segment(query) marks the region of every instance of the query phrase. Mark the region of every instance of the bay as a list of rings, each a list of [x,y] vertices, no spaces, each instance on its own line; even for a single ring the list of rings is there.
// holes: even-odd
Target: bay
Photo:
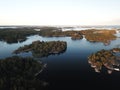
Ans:
[[[20,42],[11,44],[9,44],[3,41],[0,41],[0,58],[4,58],[16,55],[12,53],[15,50],[21,46],[28,45],[37,40],[44,41],[66,41],[67,43],[67,49],[64,53],[57,55],[51,55],[47,57],[42,58],[38,58],[38,60],[42,60],[42,62],[47,64],[47,67],[45,71],[43,71],[43,77],[49,84],[49,89],[70,89],[85,88],[90,85],[91,88],[95,88],[94,86],[102,87],[107,88],[114,88],[119,87],[120,73],[120,72],[113,72],[110,76],[107,72],[103,72],[106,70],[102,70],[104,71],[100,73],[96,73],[93,68],[92,69],[88,62],[88,57],[89,55],[98,51],[102,49],[108,50],[116,47],[120,47],[120,38],[117,38],[117,39],[110,42],[110,44],[106,45],[104,43],[100,42],[90,42],[88,41],[84,38],[80,40],[72,40],[71,37],[43,37],[36,35],[32,36],[27,37],[27,40],[21,43]],[[32,58],[32,53],[30,52],[26,53],[17,54],[19,55],[17,56],[28,57],[26,56],[31,56]],[[115,34],[119,37],[120,33]],[[85,86],[85,87],[83,86],[84,84]]]

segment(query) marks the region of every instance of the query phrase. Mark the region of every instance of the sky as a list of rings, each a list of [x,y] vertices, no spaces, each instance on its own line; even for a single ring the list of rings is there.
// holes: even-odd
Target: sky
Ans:
[[[120,0],[0,0],[0,25],[120,25]]]

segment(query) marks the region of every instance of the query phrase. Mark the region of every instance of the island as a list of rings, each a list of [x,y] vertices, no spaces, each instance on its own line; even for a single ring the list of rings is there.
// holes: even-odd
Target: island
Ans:
[[[59,54],[65,52],[67,48],[67,42],[61,41],[49,41],[43,42],[45,41],[38,41],[40,40],[32,42],[32,44],[23,46],[24,47],[21,47],[14,51],[13,53],[18,54],[23,52],[27,52],[31,51],[33,55],[33,56],[38,57],[46,57],[50,55],[57,54]]]
[[[103,45],[109,45],[111,40],[115,40],[117,37],[116,35],[115,37],[116,31],[117,30],[112,30],[102,29],[98,30],[96,29],[82,30],[76,31],[72,30],[68,31],[62,31],[62,29],[57,27],[19,27],[17,28],[6,28],[0,29],[0,41],[4,41],[8,43],[15,43],[22,42],[26,40],[28,36],[34,35],[38,35],[44,37],[71,37],[72,40],[79,40],[83,39],[83,35],[89,42],[101,42],[105,44]]]
[[[72,30],[68,31],[63,31],[59,29],[60,30],[49,31],[45,30],[47,31],[43,31],[45,32],[43,33],[38,34],[41,36],[48,37],[71,37],[72,40],[79,40],[83,39],[83,34],[85,36],[86,40],[90,41],[91,42],[101,42],[105,44],[105,45],[109,44],[111,40],[114,40],[118,37],[115,36],[116,32],[116,30],[101,29],[100,30],[94,29],[84,30],[76,31]]]
[[[26,37],[31,35],[35,35],[36,34],[35,31],[31,30],[33,29],[21,28],[17,28],[13,29],[7,28],[9,29],[4,28],[6,29],[0,29],[0,40],[3,41],[4,41],[10,44],[12,43],[16,43],[25,41],[27,38]]]
[[[45,64],[41,63],[41,62],[29,57],[24,58],[16,56],[12,56],[14,57],[9,57],[4,59],[0,59],[0,90],[39,90],[36,88],[42,89],[40,90],[44,90],[46,88],[47,82],[46,82],[41,78],[39,76],[42,72],[45,67]]]
[[[102,67],[105,67],[108,71],[109,75],[110,73],[111,75],[112,71],[120,71],[120,56],[117,54],[120,53],[120,48],[114,48],[110,50],[105,50],[103,49],[95,53],[91,54],[88,58],[89,65],[90,63],[92,68],[93,67],[94,68],[96,72],[100,72],[102,69]]]
[[[56,30],[57,31],[52,31],[46,34],[41,34],[39,35],[43,36],[47,37],[45,36],[50,37],[71,37],[72,40],[79,40],[83,38],[83,36],[81,32],[79,31],[68,31]]]
[[[115,37],[116,31],[117,30],[111,30],[103,29],[99,30],[93,29],[94,30],[90,29],[92,30],[84,30],[80,32],[84,35],[85,35],[86,40],[90,41],[91,42],[101,42],[105,44],[103,45],[109,45],[111,40],[115,40],[117,37],[116,35]]]
[[[26,40],[28,36],[35,35],[39,35],[44,36],[49,33],[55,31],[59,31],[59,28],[53,27],[46,27],[42,26],[44,27],[29,26],[18,26],[15,28],[0,28],[0,41],[4,41],[10,44],[12,43],[16,43],[25,41]]]

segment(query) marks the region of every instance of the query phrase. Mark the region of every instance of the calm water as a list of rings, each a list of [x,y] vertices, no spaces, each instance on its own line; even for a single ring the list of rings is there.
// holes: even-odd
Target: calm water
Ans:
[[[120,47],[120,38],[117,38],[117,39],[110,42],[110,45],[105,46],[103,43],[93,43],[88,41],[84,38],[81,40],[71,40],[71,38],[69,37],[53,37],[51,38],[43,37],[37,35],[33,36],[27,37],[27,40],[21,43],[7,44],[6,42],[0,41],[0,58],[5,58],[11,56],[13,56],[12,52],[18,48],[18,47],[30,44],[34,41],[36,40],[45,41],[58,41],[58,40],[67,42],[67,50],[63,53],[59,55],[52,55],[48,57],[42,58],[39,59],[43,61],[43,63],[47,63],[47,67],[43,72],[43,76],[42,76],[49,84],[49,89],[56,89],[54,90],[62,89],[66,89],[71,88],[69,89],[85,88],[89,86],[87,85],[90,85],[89,88],[95,89],[95,86],[97,86],[102,89],[107,88],[113,88],[120,87],[119,85],[120,77],[120,72],[114,72],[111,74],[110,75],[104,70],[100,73],[96,73],[92,67],[88,64],[88,60],[87,58],[89,55],[102,49],[110,49],[116,47]],[[20,56],[24,56],[22,57],[31,56],[33,55],[29,52],[30,53],[24,53],[18,55]],[[116,36],[120,36],[119,32]]]

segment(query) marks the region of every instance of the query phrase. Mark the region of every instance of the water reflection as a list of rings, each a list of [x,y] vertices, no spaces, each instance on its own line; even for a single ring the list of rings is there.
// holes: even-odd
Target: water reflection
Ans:
[[[114,48],[110,50],[104,50],[104,49],[97,52],[93,54],[88,57],[88,61],[91,66],[91,67],[95,69],[95,72],[101,72],[101,71],[104,66],[107,70],[108,74],[110,74],[114,71],[120,71],[120,57],[119,52],[120,54],[120,48]]]
[[[23,58],[15,56],[14,57],[10,57],[5,59],[0,60],[0,90],[41,90],[39,89],[43,90],[47,84],[45,81],[40,78],[39,79],[39,75],[40,75],[42,71],[45,66],[41,63],[37,61],[32,59],[33,58]]]

